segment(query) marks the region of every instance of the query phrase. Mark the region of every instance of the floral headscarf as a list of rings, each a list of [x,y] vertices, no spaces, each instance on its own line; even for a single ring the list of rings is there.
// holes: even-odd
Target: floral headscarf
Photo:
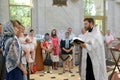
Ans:
[[[15,35],[13,28],[13,25],[11,21],[7,22],[4,26],[3,31],[3,37],[4,35],[3,40],[4,40],[3,45],[3,55],[5,56],[6,60],[6,68],[7,72],[9,72],[16,68],[17,66],[18,68],[19,63],[20,65],[22,51],[21,46],[20,46],[16,36]]]
[[[2,46],[3,52],[4,57],[6,55],[5,50],[9,48],[7,47],[11,44],[6,44],[7,39],[8,40],[11,40],[12,42],[12,38],[13,40],[15,33],[14,35],[13,25],[11,21],[8,22],[4,25],[2,30],[4,31],[2,31],[3,37],[3,48]]]

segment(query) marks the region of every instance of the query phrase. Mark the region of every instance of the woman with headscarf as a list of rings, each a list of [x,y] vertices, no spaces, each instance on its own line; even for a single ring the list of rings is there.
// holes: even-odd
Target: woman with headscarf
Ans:
[[[65,39],[63,41],[63,38],[60,42],[61,50],[61,57],[63,61],[63,73],[67,72],[66,71],[66,64],[68,64],[70,74],[71,73],[73,72],[71,70],[72,66],[72,62],[73,56],[72,58],[73,51],[72,53],[73,49],[73,45],[70,44],[71,40],[69,38],[69,32],[66,32],[65,35]]]
[[[51,40],[50,39],[49,33],[46,33],[45,36],[44,40],[45,39],[41,44],[42,52],[43,57],[43,61],[45,61],[47,54],[49,54],[51,58],[52,56],[52,51],[53,53],[52,49],[53,51],[53,45]],[[44,65],[44,71],[45,75],[47,72],[52,73],[52,65],[50,66]]]
[[[3,42],[4,40],[3,45],[3,55],[5,56],[6,62],[5,61],[6,65],[6,80],[23,80],[23,74],[27,74],[27,72],[23,66],[21,62],[22,52],[22,50],[17,37],[19,34],[19,24],[16,20],[12,20],[8,22],[7,22],[4,27],[3,30],[3,36],[4,34]]]

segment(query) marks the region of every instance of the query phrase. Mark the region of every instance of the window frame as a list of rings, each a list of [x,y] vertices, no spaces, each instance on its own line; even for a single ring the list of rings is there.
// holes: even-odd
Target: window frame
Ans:
[[[10,11],[10,7],[26,7],[30,8],[30,15],[31,13],[30,18],[31,19],[29,28],[32,28],[32,9],[30,5],[22,5],[14,4],[10,4],[10,0],[8,2],[9,6],[9,20],[11,16],[10,15],[11,15]],[[32,0],[30,0],[30,1],[31,1]],[[26,26],[25,25],[25,27],[26,27]]]
[[[87,17],[92,18],[94,17],[95,20],[102,20],[103,27],[102,25],[103,29],[103,34],[105,35],[106,30],[105,25],[106,27],[106,0],[103,0],[103,7],[104,11],[103,9],[103,15],[94,15],[96,16],[89,15],[85,15],[85,12],[84,13],[84,18],[89,18]],[[86,1],[90,2],[90,0],[83,0]],[[85,11],[85,7],[84,10]]]

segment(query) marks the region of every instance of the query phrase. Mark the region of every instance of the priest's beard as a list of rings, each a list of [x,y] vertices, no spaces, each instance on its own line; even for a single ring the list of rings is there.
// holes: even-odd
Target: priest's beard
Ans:
[[[93,28],[92,29],[90,25],[87,27],[85,27],[86,31],[91,32]]]

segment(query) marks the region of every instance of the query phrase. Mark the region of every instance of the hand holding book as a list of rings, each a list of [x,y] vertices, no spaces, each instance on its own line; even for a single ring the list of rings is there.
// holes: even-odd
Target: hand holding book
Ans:
[[[83,47],[86,47],[86,45],[84,41],[80,38],[78,37],[74,37],[71,42],[71,44]]]
[[[71,44],[76,45],[77,44],[78,45],[82,43],[84,43],[84,41],[80,38],[78,37],[74,37],[71,42]]]

